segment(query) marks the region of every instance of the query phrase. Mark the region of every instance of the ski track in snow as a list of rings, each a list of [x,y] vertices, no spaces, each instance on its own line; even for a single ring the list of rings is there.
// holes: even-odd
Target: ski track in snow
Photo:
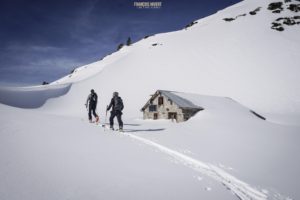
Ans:
[[[170,156],[179,161],[185,165],[201,173],[206,175],[223,184],[227,189],[232,191],[239,199],[246,200],[264,200],[269,199],[267,195],[261,191],[259,191],[246,183],[238,179],[216,166],[202,162],[176,151],[149,140],[129,133],[121,133],[128,136],[138,141],[153,147]]]

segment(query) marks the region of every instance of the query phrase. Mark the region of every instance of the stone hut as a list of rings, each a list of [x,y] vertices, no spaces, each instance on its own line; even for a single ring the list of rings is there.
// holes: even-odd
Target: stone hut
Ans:
[[[141,110],[143,113],[143,118],[146,119],[169,119],[173,120],[177,122],[183,122],[187,120],[193,116],[199,111],[203,110],[203,108],[192,103],[192,102],[185,98],[179,96],[179,92],[161,90],[157,90],[151,97]]]

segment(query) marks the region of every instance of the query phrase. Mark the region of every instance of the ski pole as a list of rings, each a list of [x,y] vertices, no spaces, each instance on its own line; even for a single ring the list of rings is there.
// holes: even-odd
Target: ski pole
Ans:
[[[105,119],[104,126],[104,130],[105,132],[105,128],[107,119],[107,114],[108,110],[107,112],[108,106],[107,104],[106,109]]]

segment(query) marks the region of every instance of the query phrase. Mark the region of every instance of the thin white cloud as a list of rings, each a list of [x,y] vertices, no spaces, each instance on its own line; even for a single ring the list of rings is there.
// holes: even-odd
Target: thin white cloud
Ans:
[[[67,70],[71,68],[76,68],[84,64],[84,63],[81,62],[74,59],[67,58],[63,57],[57,57],[53,58],[45,58],[38,60],[31,61],[27,64],[33,68],[39,68],[48,69]]]
[[[47,45],[46,46],[36,45],[32,45],[16,44],[11,44],[4,48],[8,51],[18,51],[29,52],[33,51],[38,52],[44,52],[57,51],[62,50],[65,48],[51,46]]]

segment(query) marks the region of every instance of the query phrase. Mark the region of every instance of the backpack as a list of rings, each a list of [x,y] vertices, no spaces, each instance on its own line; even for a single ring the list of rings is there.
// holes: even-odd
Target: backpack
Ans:
[[[97,96],[94,92],[94,94],[91,94],[90,98],[90,102],[97,102]]]
[[[114,98],[114,110],[117,110],[122,111],[124,107],[123,102],[121,98],[122,97],[116,97],[118,98]]]

